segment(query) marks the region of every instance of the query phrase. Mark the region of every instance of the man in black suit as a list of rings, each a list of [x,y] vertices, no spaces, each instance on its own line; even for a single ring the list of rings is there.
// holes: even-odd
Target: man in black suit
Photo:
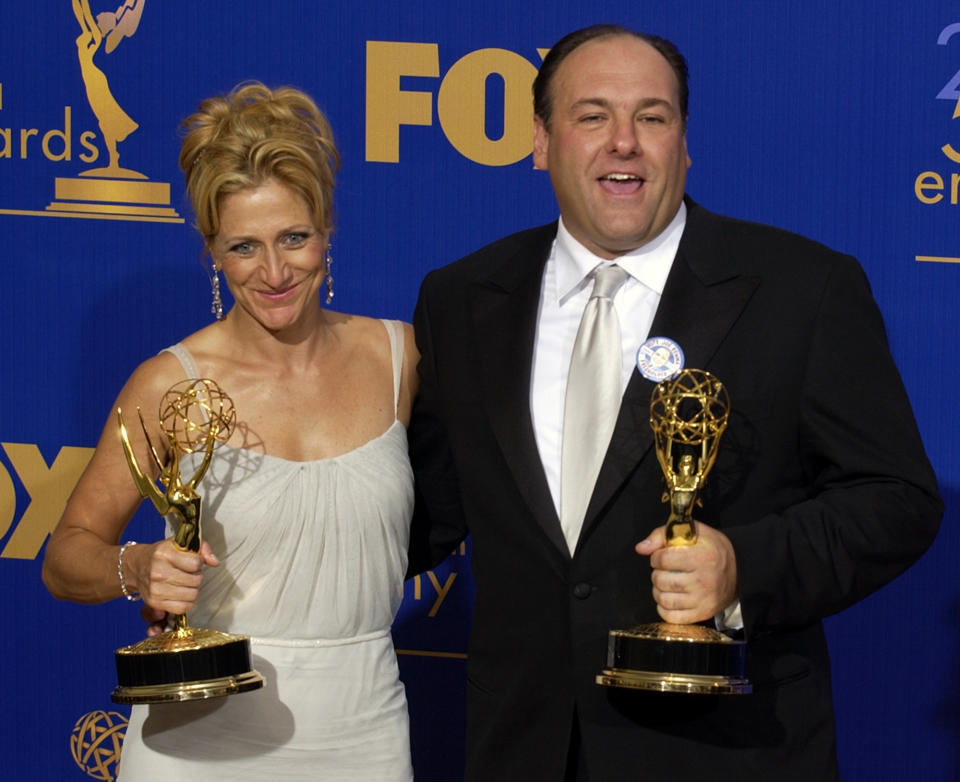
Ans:
[[[671,43],[656,37],[604,25],[571,33],[549,51],[535,83],[535,166],[549,170],[561,221],[505,238],[425,278],[415,314],[422,384],[409,434],[419,500],[413,538],[430,544],[413,550],[414,560],[438,559],[469,533],[477,592],[469,645],[466,779],[475,781],[652,780],[832,780],[838,778],[828,655],[820,619],[853,604],[892,579],[921,555],[936,533],[943,507],[866,279],[856,260],[784,231],[716,216],[685,197],[687,94],[686,62]],[[686,366],[709,370],[727,386],[732,402],[731,418],[697,513],[699,540],[693,547],[664,547],[663,481],[647,419],[654,380],[637,371],[632,357],[649,336],[685,353]],[[563,507],[565,396],[573,346],[597,269],[615,263],[629,274],[612,298],[622,334],[622,399],[596,481],[572,525]],[[594,678],[606,663],[607,631],[659,619],[716,624],[748,640],[747,672],[755,692],[742,696],[671,695],[600,687]]]

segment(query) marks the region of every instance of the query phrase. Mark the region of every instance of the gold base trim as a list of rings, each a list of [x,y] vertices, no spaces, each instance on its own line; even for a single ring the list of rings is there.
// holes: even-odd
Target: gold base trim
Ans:
[[[745,645],[744,641],[734,639],[713,628],[700,625],[684,625],[658,622],[636,626],[627,630],[610,630],[610,635],[624,638],[704,644],[718,644],[723,646],[734,645]]]
[[[110,166],[86,170],[88,171],[79,172],[79,177],[95,177],[99,178],[104,177],[110,179],[121,179],[148,180],[149,178],[144,174],[134,170],[121,167],[111,167]]]
[[[184,224],[186,219],[179,217],[156,217],[137,215],[104,214],[84,212],[56,211],[49,209],[45,211],[41,210],[6,209],[0,207],[0,215],[88,219],[124,221],[171,223]]]
[[[731,695],[748,694],[752,692],[752,687],[748,680],[740,678],[686,674],[669,674],[661,672],[636,671],[610,668],[597,675],[595,680],[597,684],[632,689],[671,693],[718,695]]]
[[[89,179],[55,177],[55,198],[59,200],[76,201],[87,201],[101,203],[133,203],[157,206],[165,206],[170,204],[170,184],[165,182],[139,181],[125,179],[87,178]]]
[[[118,686],[111,694],[112,701],[121,704],[145,704],[181,702],[219,697],[251,691],[263,687],[265,679],[259,672],[253,670],[244,674],[221,678],[171,684],[124,687]]]
[[[77,212],[89,214],[118,215],[129,215],[147,217],[171,217],[176,218],[180,216],[174,208],[155,207],[132,205],[71,202],[61,202],[53,201],[46,208],[51,211],[70,212]]]
[[[136,656],[154,654],[164,654],[215,648],[240,641],[248,641],[250,636],[226,633],[222,631],[204,628],[185,627],[164,632],[116,650],[114,654]]]

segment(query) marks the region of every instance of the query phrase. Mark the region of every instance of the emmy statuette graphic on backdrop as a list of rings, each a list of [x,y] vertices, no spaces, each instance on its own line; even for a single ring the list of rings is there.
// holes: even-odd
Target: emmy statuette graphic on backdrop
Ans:
[[[191,379],[177,383],[166,392],[160,404],[160,423],[169,447],[169,457],[163,465],[151,441],[139,410],[140,422],[156,467],[160,470],[159,479],[162,489],[142,471],[135,457],[119,407],[117,413],[119,432],[128,465],[140,494],[151,501],[159,513],[170,518],[175,528],[174,544],[182,550],[198,552],[202,539],[201,497],[194,490],[208,469],[215,447],[229,439],[236,421],[233,402],[213,380]],[[245,692],[263,687],[264,679],[252,666],[249,637],[188,626],[185,615],[173,617],[173,629],[114,651],[119,684],[110,697],[117,703],[162,703],[203,699]],[[180,473],[180,456],[200,452],[204,458],[192,478],[185,483]]]
[[[89,0],[71,0],[72,10],[81,31],[75,41],[77,56],[88,104],[97,122],[106,152],[107,164],[83,171],[74,177],[55,177],[55,199],[47,207],[47,212],[68,214],[74,216],[168,222],[184,222],[171,204],[169,183],[150,180],[145,174],[120,164],[120,145],[141,126],[130,116],[115,95],[107,71],[113,70],[104,63],[123,41],[132,39],[140,26],[146,0],[120,0],[115,10],[107,10],[94,14]]]
[[[650,422],[655,438],[655,450],[667,484],[663,499],[671,504],[666,529],[666,546],[694,545],[697,540],[696,523],[693,517],[705,479],[715,461],[720,440],[729,420],[730,403],[727,391],[718,379],[704,370],[686,369],[656,385],[650,402]],[[607,667],[595,678],[598,684],[625,688],[689,694],[748,694],[753,689],[744,675],[745,642],[734,639],[710,627],[657,622],[623,630],[611,630],[609,634]]]

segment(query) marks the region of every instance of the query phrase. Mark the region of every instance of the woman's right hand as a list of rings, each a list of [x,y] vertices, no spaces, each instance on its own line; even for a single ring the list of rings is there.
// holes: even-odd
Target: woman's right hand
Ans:
[[[139,592],[145,604],[155,611],[177,615],[187,614],[194,607],[203,579],[203,565],[218,567],[219,561],[206,542],[202,543],[199,552],[184,551],[177,548],[171,538],[152,544],[139,544],[128,547],[123,556],[124,579],[129,590]]]

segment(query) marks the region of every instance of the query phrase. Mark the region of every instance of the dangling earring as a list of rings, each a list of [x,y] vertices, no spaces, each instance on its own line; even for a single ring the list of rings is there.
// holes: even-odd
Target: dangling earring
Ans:
[[[212,299],[211,312],[218,321],[223,319],[223,303],[221,298],[219,272],[218,268],[212,264],[211,288],[212,286]]]
[[[328,306],[332,301],[334,297],[333,278],[331,270],[332,264],[333,262],[331,253],[332,243],[329,243],[326,249],[325,260],[326,297],[325,302]]]

